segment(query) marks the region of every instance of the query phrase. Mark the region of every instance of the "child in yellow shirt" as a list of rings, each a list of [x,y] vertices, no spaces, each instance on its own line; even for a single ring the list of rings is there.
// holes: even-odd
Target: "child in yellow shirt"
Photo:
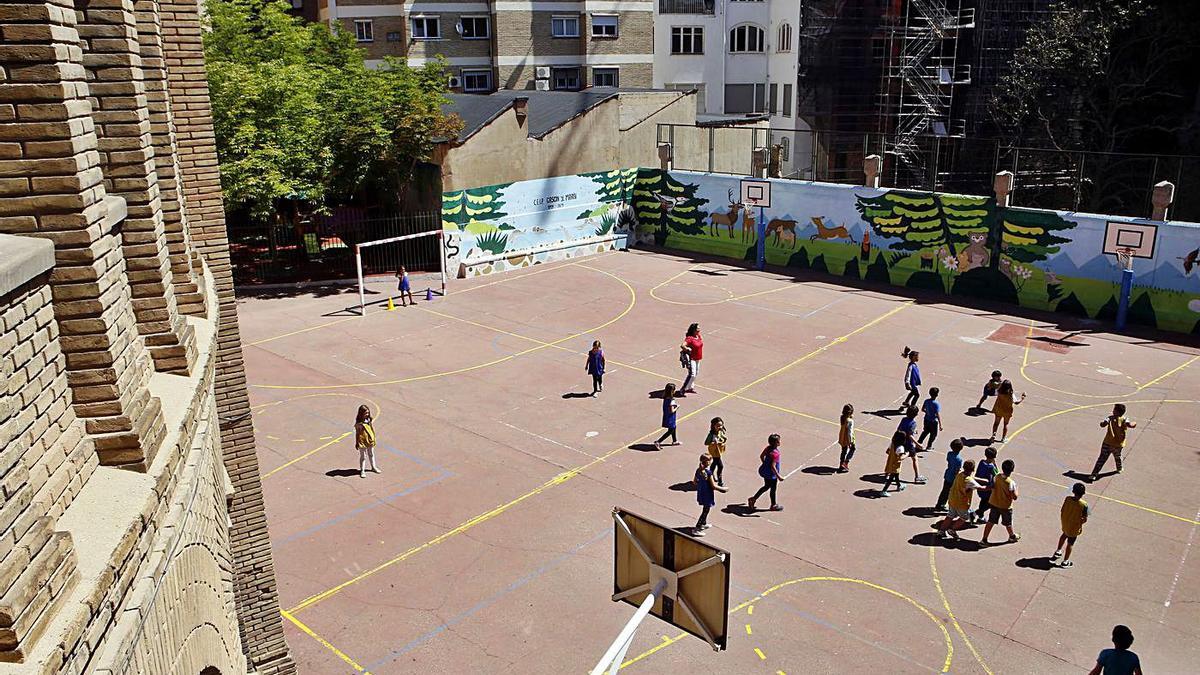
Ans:
[[[1050,560],[1062,558],[1061,567],[1066,568],[1072,567],[1073,563],[1070,559],[1074,543],[1082,531],[1084,523],[1088,520],[1089,508],[1087,504],[1082,498],[1086,492],[1086,488],[1083,483],[1077,482],[1072,486],[1072,494],[1065,498],[1060,511],[1060,516],[1062,531],[1056,550]]]

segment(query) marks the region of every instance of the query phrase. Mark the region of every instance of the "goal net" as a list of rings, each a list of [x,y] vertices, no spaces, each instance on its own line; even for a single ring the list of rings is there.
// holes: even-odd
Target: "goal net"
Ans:
[[[359,243],[356,247],[356,266],[360,304],[360,314],[365,314],[368,294],[374,298],[370,304],[385,304],[391,298],[399,302],[399,273],[402,267],[407,273],[410,289],[414,296],[435,293],[445,296],[446,290],[445,248],[441,229],[418,233]]]

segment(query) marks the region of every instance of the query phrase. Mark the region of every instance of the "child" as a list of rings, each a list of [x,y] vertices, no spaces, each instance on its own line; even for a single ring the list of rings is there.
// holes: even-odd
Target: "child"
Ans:
[[[595,340],[588,354],[585,368],[592,377],[593,383],[593,391],[591,396],[595,397],[597,393],[602,392],[603,384],[602,380],[605,368],[605,360],[600,341]]]
[[[1014,411],[1014,407],[1024,401],[1027,396],[1023,393],[1019,400],[1014,400],[1014,390],[1011,381],[1006,379],[1002,381],[997,391],[996,400],[993,406],[994,422],[990,442],[996,442],[996,432],[1003,421],[1003,430],[1000,441],[1001,443],[1005,441],[1009,424]]]
[[[717,485],[724,489],[723,474],[723,456],[726,446],[726,432],[722,418],[714,417],[710,422],[710,431],[705,441],[710,456],[711,456]]]
[[[1111,415],[1099,424],[1107,429],[1102,444],[1099,456],[1090,475],[1090,481],[1095,482],[1107,461],[1110,454],[1114,457],[1117,474],[1123,471],[1122,456],[1122,451],[1126,441],[1127,429],[1136,428],[1136,424],[1125,418],[1126,410],[1125,404],[1115,404]]]
[[[399,281],[398,287],[401,304],[401,306],[406,306],[405,297],[407,295],[409,303],[415,306],[415,301],[411,292],[408,274],[405,267],[401,266],[395,275]]]
[[[1115,648],[1102,650],[1099,655],[1095,666],[1088,674],[1090,675],[1142,675],[1138,655],[1128,650],[1134,641],[1131,630],[1125,625],[1116,625],[1112,631],[1112,641]]]
[[[937,400],[940,390],[937,386],[929,389],[929,398],[925,400],[922,406],[923,418],[923,430],[917,442],[925,443],[925,438],[929,436],[929,441],[925,447],[931,451],[938,434],[942,429],[942,424],[940,415],[941,405]]]
[[[998,369],[991,372],[991,379],[985,383],[981,398],[975,407],[976,410],[984,410],[983,405],[986,399],[990,397],[995,396],[1002,381],[1002,373]]]
[[[935,504],[934,512],[944,511],[953,486],[964,464],[960,456],[965,443],[959,437],[951,442],[949,451],[946,455],[947,467],[944,473],[944,484]],[[973,470],[975,462],[970,462]]]
[[[889,485],[894,481],[897,487],[897,491],[903,491],[906,487],[900,482],[899,473],[902,461],[902,451],[905,441],[903,432],[895,432],[887,449],[887,460],[885,466],[885,481],[879,492],[879,497],[890,497],[888,490]]]
[[[699,465],[693,478],[697,489],[697,500],[702,509],[700,516],[692,532],[693,536],[702,537],[704,533],[710,526],[706,521],[711,508],[715,505],[715,491],[726,492],[726,488],[715,483],[712,470],[710,466],[712,459],[708,454],[702,454],[699,458]]]
[[[838,441],[841,448],[840,461],[838,473],[846,473],[849,469],[849,463],[856,452],[853,417],[854,409],[851,404],[844,404],[841,415]]]
[[[1012,504],[1018,499],[1017,486],[1012,476],[1015,469],[1015,462],[1010,459],[1005,459],[1001,466],[1002,473],[996,476],[989,500],[991,511],[980,542],[983,546],[989,545],[988,537],[995,524],[1002,522],[1009,536],[1008,543],[1014,543],[1020,540],[1020,535],[1014,532],[1012,525],[1012,517],[1013,513]]]
[[[676,430],[676,420],[678,407],[678,403],[675,401],[676,387],[674,383],[669,383],[664,387],[662,410],[662,425],[666,430],[662,436],[654,443],[656,449],[661,450],[663,441],[670,437],[673,445],[679,445]]]
[[[937,526],[940,531],[939,538],[944,539],[948,537],[958,540],[957,530],[966,525],[970,514],[970,504],[973,492],[981,487],[972,475],[975,468],[974,461],[968,460],[962,463],[962,470],[954,477],[949,494],[949,509],[948,514]]]
[[[902,352],[902,356],[908,360],[904,377],[904,384],[908,393],[900,407],[901,410],[911,406],[915,406],[920,399],[920,394],[919,387],[921,384],[921,379],[919,367],[917,363],[919,360],[919,352],[912,350],[906,345]]]
[[[989,507],[989,501],[997,469],[996,463],[997,451],[994,447],[988,447],[985,451],[985,459],[978,464],[975,476],[980,485],[980,502],[971,522],[983,523]]]
[[[919,473],[917,453],[925,449],[916,438],[916,424],[917,408],[909,405],[905,412],[905,416],[898,425],[897,432],[904,434],[904,450],[911,459],[914,471],[914,484],[923,484],[928,480]]]
[[[780,472],[780,454],[781,440],[779,434],[771,434],[768,440],[768,445],[760,454],[760,460],[759,475],[764,479],[764,485],[746,502],[750,509],[755,509],[755,502],[765,492],[769,491],[771,504],[769,511],[782,511],[783,507],[777,503],[776,494],[777,484],[785,479]]]
[[[373,422],[370,410],[367,405],[361,405],[357,412],[355,427],[355,445],[360,454],[360,478],[364,477],[369,463],[370,472],[380,473],[376,463],[375,452],[376,438],[373,426]]]
[[[1064,498],[1060,513],[1062,532],[1056,549],[1050,560],[1056,560],[1062,556],[1061,567],[1066,568],[1072,567],[1073,563],[1070,559],[1074,544],[1089,516],[1089,508],[1087,504],[1082,498],[1086,492],[1086,488],[1083,483],[1077,482],[1072,486],[1072,494]]]

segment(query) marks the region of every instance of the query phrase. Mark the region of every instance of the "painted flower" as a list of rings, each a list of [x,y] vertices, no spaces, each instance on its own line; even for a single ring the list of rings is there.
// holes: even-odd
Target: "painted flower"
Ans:
[[[957,270],[959,265],[958,259],[952,256],[947,255],[947,256],[941,259],[942,264],[948,269],[953,270]]]

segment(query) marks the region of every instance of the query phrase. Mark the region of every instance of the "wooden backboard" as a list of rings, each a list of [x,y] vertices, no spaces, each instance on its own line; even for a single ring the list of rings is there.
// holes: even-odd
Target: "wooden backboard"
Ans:
[[[642,586],[653,586],[657,580],[666,580],[666,588],[655,602],[651,614],[709,642],[716,650],[724,650],[727,645],[730,571],[730,553],[693,537],[619,508],[614,509],[615,544],[614,551],[614,600],[625,601],[637,607],[650,592],[649,588],[621,597],[624,593]],[[682,577],[671,574],[683,572]],[[698,566],[696,571],[687,571]]]

